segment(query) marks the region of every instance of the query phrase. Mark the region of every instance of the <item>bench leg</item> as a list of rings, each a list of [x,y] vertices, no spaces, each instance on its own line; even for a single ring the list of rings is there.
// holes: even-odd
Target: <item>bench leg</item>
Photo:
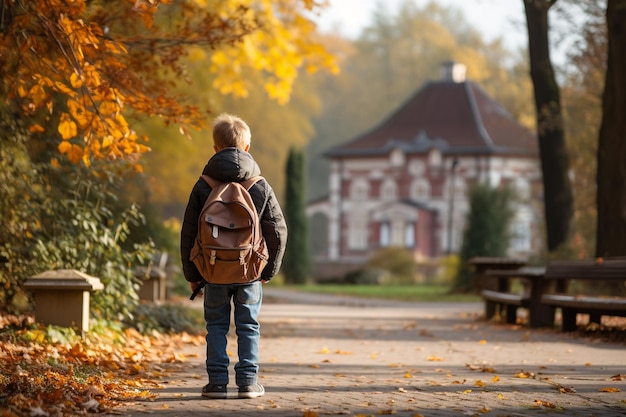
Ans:
[[[488,320],[492,319],[495,316],[497,304],[495,302],[487,300],[486,302],[485,300],[485,319]]]
[[[511,324],[515,324],[516,322],[516,316],[517,308],[519,308],[515,305],[506,305],[506,323]]]
[[[564,332],[573,331],[577,329],[576,320],[577,314],[576,310],[571,309],[567,308],[562,308],[562,329]]]
[[[601,324],[601,314],[593,313],[591,314],[589,314],[589,322],[592,323]]]

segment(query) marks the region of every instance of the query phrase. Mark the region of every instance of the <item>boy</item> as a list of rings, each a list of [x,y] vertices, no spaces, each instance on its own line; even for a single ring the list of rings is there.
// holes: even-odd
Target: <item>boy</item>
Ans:
[[[217,285],[206,283],[190,257],[198,229],[198,218],[212,188],[200,178],[193,187],[185,213],[181,233],[181,256],[184,275],[193,291],[204,284],[204,311],[207,333],[207,352],[206,365],[209,382],[202,390],[202,395],[209,398],[227,399],[228,370],[229,360],[226,349],[231,313],[231,299],[234,306],[234,318],[237,336],[239,362],[234,366],[239,398],[254,398],[264,395],[264,387],[257,382],[260,327],[257,319],[263,298],[261,284],[267,282],[278,272],[284,253],[287,235],[287,229],[281,208],[271,186],[264,180],[260,180],[249,189],[250,194],[259,215],[262,231],[269,253],[269,261],[258,280],[247,284]],[[221,114],[213,122],[213,137],[215,154],[204,167],[202,174],[221,182],[241,182],[260,174],[260,169],[249,152],[251,137],[250,128],[241,118],[228,114]]]

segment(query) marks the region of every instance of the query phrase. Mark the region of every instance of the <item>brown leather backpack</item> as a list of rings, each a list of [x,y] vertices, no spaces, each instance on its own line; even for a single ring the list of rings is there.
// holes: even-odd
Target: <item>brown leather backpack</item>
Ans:
[[[201,211],[198,222],[198,233],[190,257],[205,280],[213,284],[243,284],[258,280],[268,261],[268,251],[262,235],[259,216],[248,190],[263,177],[257,176],[243,182],[219,182],[203,174],[202,178],[212,189]]]

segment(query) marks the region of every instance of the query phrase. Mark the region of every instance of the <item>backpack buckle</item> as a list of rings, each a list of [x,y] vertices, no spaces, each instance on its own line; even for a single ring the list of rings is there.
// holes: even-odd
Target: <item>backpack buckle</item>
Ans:
[[[215,250],[211,250],[210,257],[210,265],[215,265],[216,257],[216,252]]]
[[[243,251],[240,251],[239,259],[240,263],[240,265],[244,265],[245,263],[245,256]]]

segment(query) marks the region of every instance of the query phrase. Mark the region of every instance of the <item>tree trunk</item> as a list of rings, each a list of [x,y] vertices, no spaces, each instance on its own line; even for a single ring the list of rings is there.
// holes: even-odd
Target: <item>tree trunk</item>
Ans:
[[[622,256],[626,255],[626,76],[626,41],[626,0],[608,0],[606,14],[608,38],[608,56],[606,77],[602,108],[602,120],[599,135],[597,162],[597,228],[596,253],[597,257]]]
[[[529,42],[530,71],[534,89],[537,123],[537,128],[544,189],[544,204],[548,251],[552,252],[567,241],[573,212],[573,197],[570,181],[568,176],[569,164],[565,141],[559,87],[556,81],[549,53],[548,28],[548,10],[557,0],[524,0]]]

